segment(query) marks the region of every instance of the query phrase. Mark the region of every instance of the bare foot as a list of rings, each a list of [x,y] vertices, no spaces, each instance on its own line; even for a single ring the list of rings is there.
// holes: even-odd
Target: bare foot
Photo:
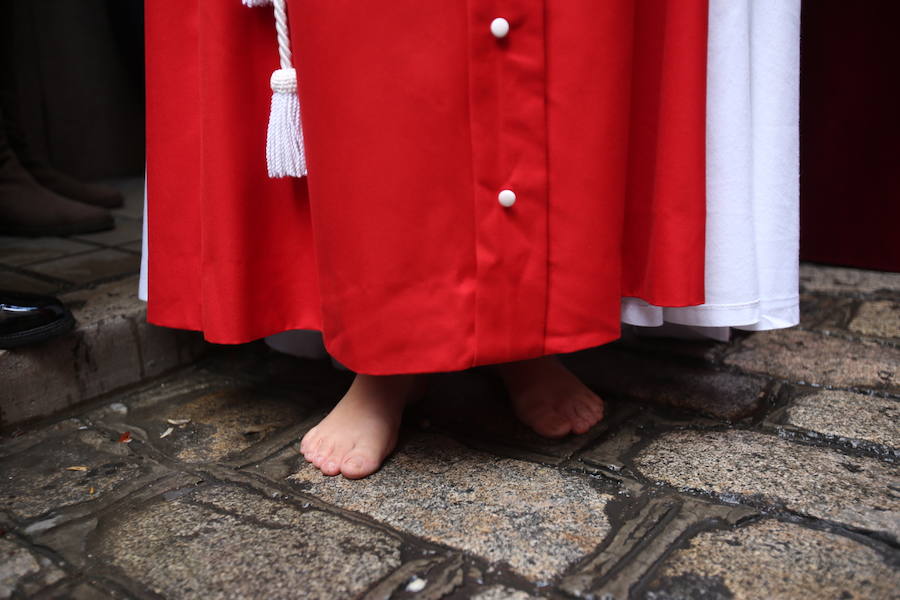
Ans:
[[[378,470],[385,458],[394,448],[404,409],[408,402],[424,392],[424,377],[415,375],[375,376],[358,374],[346,394],[324,419],[306,433],[301,442],[301,451],[306,459],[321,470],[323,474],[331,476],[341,474],[350,479],[362,478]]]
[[[583,434],[603,418],[603,401],[587,387],[554,356],[545,357],[500,365],[494,367],[504,381],[517,417],[541,436],[553,438],[563,437],[571,432]]]

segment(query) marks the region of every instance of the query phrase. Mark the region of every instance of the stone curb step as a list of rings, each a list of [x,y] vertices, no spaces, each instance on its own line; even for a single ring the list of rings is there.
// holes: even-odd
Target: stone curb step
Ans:
[[[204,353],[207,346],[198,333],[163,328],[146,323],[146,304],[137,298],[138,281],[136,277],[126,279],[62,295],[61,299],[71,308],[76,320],[76,327],[72,332],[44,343],[11,350],[0,350],[0,429],[6,429],[24,422],[52,415],[80,403],[158,375],[177,367],[192,363]]]

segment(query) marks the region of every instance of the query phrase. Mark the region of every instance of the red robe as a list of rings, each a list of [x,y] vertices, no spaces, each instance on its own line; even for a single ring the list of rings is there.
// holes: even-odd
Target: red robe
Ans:
[[[267,179],[264,152],[270,73],[278,64],[271,10],[245,8],[236,0],[147,2],[149,320],[158,325],[199,330],[212,342],[241,343],[288,329],[320,329],[329,353],[351,369],[368,374],[445,371],[572,351],[605,343],[619,337],[621,296],[635,296],[659,306],[691,306],[704,302],[706,1],[700,0],[391,0],[296,0],[288,5],[309,173],[304,179]],[[509,20],[509,34],[498,39],[489,26],[497,16]],[[506,207],[497,200],[501,190],[513,190],[516,202]]]

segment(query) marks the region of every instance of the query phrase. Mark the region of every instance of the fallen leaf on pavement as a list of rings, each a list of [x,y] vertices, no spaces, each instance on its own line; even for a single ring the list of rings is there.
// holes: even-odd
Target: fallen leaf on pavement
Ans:
[[[123,443],[130,443],[132,440],[130,431],[124,431],[126,432],[122,433],[118,440],[118,442]]]

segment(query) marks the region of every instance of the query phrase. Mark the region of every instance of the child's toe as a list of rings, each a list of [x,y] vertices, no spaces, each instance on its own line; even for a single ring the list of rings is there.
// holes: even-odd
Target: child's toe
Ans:
[[[313,453],[313,459],[312,461],[315,466],[321,468],[326,458],[333,452],[334,446],[334,442],[330,440],[321,440],[317,445]]]
[[[546,411],[541,417],[531,424],[535,432],[544,437],[553,438],[565,437],[572,429],[570,421],[565,416],[553,411]]]
[[[602,419],[604,412],[604,403],[601,398],[589,390],[587,390],[581,398],[581,402],[582,404],[596,421]]]
[[[581,423],[587,428],[589,428],[596,424],[599,420],[599,415],[593,410],[592,406],[583,400],[578,403],[577,410]]]
[[[334,476],[340,473],[341,469],[339,463],[335,460],[330,457],[324,460],[320,469],[323,475],[330,476]]]
[[[562,417],[566,418],[573,427],[579,424],[583,419],[576,402],[574,402],[572,398],[567,398],[557,407]]]
[[[349,440],[339,439],[334,444],[330,453],[322,459],[320,469],[324,475],[331,476],[337,475],[341,473],[342,465],[347,455],[351,450],[354,444]]]
[[[586,433],[591,429],[592,425],[590,422],[584,420],[580,420],[572,425],[572,432],[578,435]]]
[[[377,460],[374,455],[358,450],[347,455],[341,465],[340,470],[344,477],[351,479],[358,479],[374,473],[380,466],[380,461]]]
[[[314,444],[316,437],[317,429],[318,428],[314,427],[307,432],[301,439],[300,444],[300,450],[305,456],[310,454],[311,449]]]

